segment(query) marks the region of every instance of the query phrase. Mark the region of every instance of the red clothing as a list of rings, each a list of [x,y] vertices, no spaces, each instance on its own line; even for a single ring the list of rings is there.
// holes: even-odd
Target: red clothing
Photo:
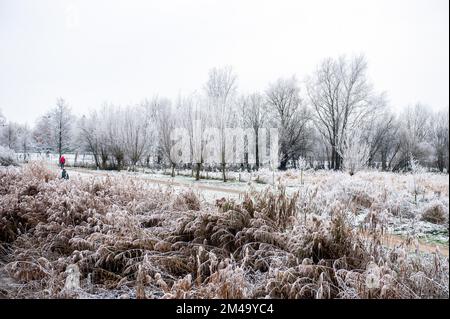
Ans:
[[[64,156],[61,156],[60,160],[60,164],[65,164],[65,160]]]

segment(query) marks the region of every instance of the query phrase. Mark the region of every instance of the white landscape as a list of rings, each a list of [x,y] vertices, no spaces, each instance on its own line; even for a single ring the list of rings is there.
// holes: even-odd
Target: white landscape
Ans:
[[[99,2],[44,1],[40,3],[0,0],[0,41],[7,48],[0,55],[0,165],[0,298],[140,299],[449,299],[449,130],[448,107],[448,1],[375,2],[319,1],[315,4],[291,1],[251,1],[241,4],[234,1],[193,2],[169,1],[161,3],[134,0],[130,6],[112,2],[106,13]],[[207,316],[217,309],[208,306],[179,303],[177,313]],[[317,26],[323,8],[330,6],[341,18],[325,13],[330,20]],[[17,39],[37,48],[28,56]],[[284,41],[282,50],[270,51],[272,42]],[[390,23],[380,26],[377,22],[381,15]]]

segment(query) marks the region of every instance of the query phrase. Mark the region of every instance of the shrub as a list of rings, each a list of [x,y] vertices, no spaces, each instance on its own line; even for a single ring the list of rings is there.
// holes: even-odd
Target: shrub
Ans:
[[[17,163],[15,154],[13,150],[2,146],[0,144],[0,166],[17,166]]]
[[[421,220],[429,222],[435,224],[444,224],[448,219],[448,209],[439,201],[433,201],[424,208],[422,213]]]

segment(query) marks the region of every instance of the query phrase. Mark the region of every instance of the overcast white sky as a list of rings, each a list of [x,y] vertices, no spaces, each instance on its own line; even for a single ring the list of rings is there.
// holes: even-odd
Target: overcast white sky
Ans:
[[[174,98],[180,93],[188,93],[202,88],[210,67],[232,65],[237,73],[239,89],[245,92],[265,89],[269,83],[279,77],[295,74],[301,81],[324,57],[364,53],[368,59],[370,77],[379,91],[387,91],[392,106],[398,108],[420,101],[436,109],[449,106],[449,0],[342,0],[300,1],[260,0],[250,1],[216,0],[112,1],[0,0],[0,109],[9,120],[32,123],[41,114],[54,105],[58,96],[64,97],[78,114],[99,106],[105,101],[123,105],[136,103],[155,94]]]

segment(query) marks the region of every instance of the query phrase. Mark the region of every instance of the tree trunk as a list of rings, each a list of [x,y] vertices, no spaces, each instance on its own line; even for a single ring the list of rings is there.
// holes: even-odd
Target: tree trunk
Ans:
[[[196,166],[196,174],[195,178],[197,181],[200,180],[201,163],[197,163]]]
[[[99,164],[98,155],[94,153],[93,156],[94,156],[94,160],[96,168],[100,167],[99,166]]]
[[[382,171],[386,171],[387,169],[387,155],[385,151],[382,151],[381,154],[382,170]]]
[[[336,154],[334,146],[332,146],[331,158],[330,169],[334,169],[333,170],[336,168]]]
[[[337,155],[336,149],[334,145],[332,145],[331,156],[331,160],[330,167],[328,168],[335,170],[337,169],[337,163],[336,159]]]
[[[101,167],[102,165],[102,169],[106,169],[107,167],[107,157],[103,155],[101,157],[102,162]]]
[[[224,163],[222,163],[222,170],[223,178],[223,182],[227,182],[226,173],[226,164]]]
[[[336,150],[336,156],[335,160],[336,160],[335,170],[339,170],[341,168],[342,158]]]
[[[255,139],[255,158],[256,170],[258,171],[260,166],[259,157],[259,141],[258,130],[256,130]]]
[[[282,170],[286,170],[288,160],[287,157],[283,157],[281,161],[280,162],[279,169]]]
[[[62,127],[61,118],[59,124],[58,140],[58,144],[59,160],[62,156]]]
[[[439,153],[437,157],[437,165],[440,172],[443,172],[445,164],[444,161],[444,157],[442,153]]]
[[[342,158],[339,154],[335,145],[332,145],[332,159],[331,168],[335,170],[339,170],[341,167]]]

